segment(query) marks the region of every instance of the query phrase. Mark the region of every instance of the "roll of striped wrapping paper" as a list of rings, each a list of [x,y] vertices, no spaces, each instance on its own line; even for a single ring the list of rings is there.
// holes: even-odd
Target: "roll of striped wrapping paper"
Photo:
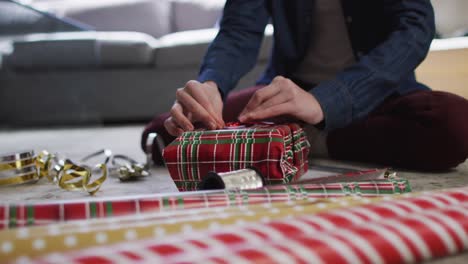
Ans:
[[[35,260],[39,263],[120,263],[133,262],[170,263],[336,263],[414,263],[455,254],[468,250],[468,188],[423,194],[415,197],[382,202],[356,207],[334,210],[313,215],[305,215],[267,222],[226,227],[221,230],[206,232],[197,232],[168,237],[163,240],[154,239],[95,248],[73,252],[52,254]]]
[[[4,229],[22,226],[43,225],[66,221],[129,215],[151,212],[158,212],[192,208],[215,207],[228,207],[252,204],[268,203],[278,201],[301,200],[312,198],[323,198],[356,195],[369,197],[390,194],[411,192],[408,180],[400,180],[356,182],[317,184],[273,185],[261,189],[238,191],[215,191],[193,192],[170,194],[162,194],[106,199],[91,199],[76,201],[49,202],[35,203],[13,204],[4,203],[0,205],[0,228]]]
[[[285,203],[275,203],[263,205],[253,205],[246,207],[222,208],[207,208],[161,213],[145,217],[139,216],[133,216],[122,220],[114,218],[100,219],[42,227],[32,227],[7,230],[0,232],[0,241],[8,241],[8,248],[14,249],[1,256],[2,259],[10,259],[25,254],[31,256],[35,256],[56,251],[68,251],[75,249],[98,246],[105,242],[107,244],[113,244],[131,239],[144,239],[182,233],[192,230],[200,230],[215,229],[235,224],[265,221],[303,215],[311,215],[318,212],[343,207],[348,207],[381,199],[377,198],[370,199],[359,197],[324,199],[320,201],[293,201]],[[468,195],[460,194],[456,192],[444,196],[446,201],[435,205],[441,207],[468,199]],[[400,196],[383,197],[389,199],[395,199]],[[428,198],[423,198],[420,202],[425,203]],[[36,245],[45,245],[39,248]]]
[[[0,252],[0,259],[9,260],[16,258],[22,255],[35,256],[52,252],[63,252],[75,249],[87,248],[107,244],[113,244],[134,239],[160,238],[168,235],[184,233],[194,230],[218,229],[225,226],[233,225],[240,222],[244,223],[266,221],[306,214],[314,214],[323,210],[331,210],[335,208],[354,206],[359,204],[373,202],[383,198],[364,198],[360,196],[304,200],[294,200],[286,202],[276,202],[268,204],[257,204],[239,207],[228,207],[200,208],[150,214],[135,215],[120,217],[75,221],[55,225],[27,227],[5,230],[0,232],[0,241],[7,243],[7,251]],[[297,211],[293,208],[302,208]]]

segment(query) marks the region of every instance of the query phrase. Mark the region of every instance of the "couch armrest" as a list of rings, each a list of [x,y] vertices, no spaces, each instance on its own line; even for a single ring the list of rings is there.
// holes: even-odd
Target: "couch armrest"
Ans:
[[[148,35],[137,32],[63,32],[59,33],[37,34],[26,35],[19,39],[13,40],[12,45],[13,48],[11,53],[5,56],[4,67],[10,68],[33,69],[62,68],[103,67],[126,66],[139,66],[150,65],[153,60],[153,47],[156,40]]]

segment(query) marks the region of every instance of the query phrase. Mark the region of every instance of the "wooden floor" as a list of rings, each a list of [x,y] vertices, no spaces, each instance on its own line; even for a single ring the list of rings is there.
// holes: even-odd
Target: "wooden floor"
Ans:
[[[45,149],[51,152],[56,152],[77,161],[86,155],[104,148],[109,148],[116,154],[124,154],[143,162],[145,157],[139,146],[140,136],[143,129],[143,125],[139,126],[99,127],[37,130],[22,130],[0,131],[0,153],[31,149],[38,151]],[[108,197],[141,194],[172,192],[177,191],[165,168],[152,168],[152,175],[141,181],[122,183],[117,179],[112,177],[105,182],[101,189],[95,196],[100,197]],[[75,199],[81,199],[90,197],[87,193],[65,191],[43,180],[35,184],[27,184],[19,186],[0,188],[0,197],[2,201],[29,201]],[[426,173],[406,171],[398,171],[400,177],[409,179],[414,191],[420,191],[462,186],[468,186],[468,160],[456,169],[442,173]],[[311,164],[351,167],[376,167],[375,165],[350,163],[327,160],[312,160]],[[443,264],[453,263],[457,264],[468,263],[468,254],[439,260],[433,262]]]

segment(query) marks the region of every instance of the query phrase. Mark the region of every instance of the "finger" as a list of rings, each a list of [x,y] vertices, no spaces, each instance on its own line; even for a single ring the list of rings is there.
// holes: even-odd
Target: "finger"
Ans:
[[[201,105],[190,95],[182,89],[179,89],[176,94],[177,101],[183,106],[186,111],[192,113],[193,117],[195,121],[199,121],[201,122],[209,128],[212,129],[216,129],[217,125],[216,124],[216,120],[207,112],[205,108]]]
[[[281,115],[290,114],[292,107],[291,103],[290,102],[286,102],[281,104],[272,106],[258,111],[253,112],[249,112],[249,113],[243,116],[242,120],[239,121],[243,122],[248,122],[257,120],[261,120],[279,116]]]
[[[176,125],[173,121],[171,117],[170,117],[164,121],[164,125],[169,134],[170,134],[173,136],[180,136],[184,131]]]
[[[206,94],[206,93],[202,90],[207,88],[202,84],[197,81],[192,80],[192,81],[187,82],[185,87],[185,91],[193,97],[200,105],[204,106],[205,109],[208,113],[214,120],[216,122],[218,126],[224,126],[224,122],[221,116],[221,113],[217,113],[214,108],[212,103],[208,98]]]
[[[270,98],[264,102],[254,109],[253,109],[249,112],[256,112],[261,111],[265,109],[279,105],[287,102],[292,99],[289,97],[291,97],[290,93],[286,93],[281,91],[280,92]]]
[[[272,83],[272,84],[260,89],[257,91],[255,93],[244,108],[240,115],[238,116],[240,117],[251,111],[256,108],[264,102],[277,94],[281,91],[279,86],[275,84]]]
[[[194,129],[192,122],[184,115],[184,112],[182,107],[177,101],[173,106],[170,111],[171,117],[173,122],[179,127],[186,131],[190,131]]]

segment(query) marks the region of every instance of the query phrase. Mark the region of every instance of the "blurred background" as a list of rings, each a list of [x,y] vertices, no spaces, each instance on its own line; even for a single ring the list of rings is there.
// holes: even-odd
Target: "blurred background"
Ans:
[[[208,45],[215,36],[225,0],[26,0],[20,1],[0,0],[0,129],[35,127],[145,123],[155,115],[167,111],[173,103],[175,90],[190,79],[196,78],[200,62]],[[468,0],[432,0],[436,14],[437,38],[434,42],[428,59],[417,69],[418,78],[435,89],[450,91],[468,97],[465,86],[468,81],[468,14]],[[250,86],[266,64],[271,46],[272,29],[268,26],[256,69],[239,83],[238,87]]]

